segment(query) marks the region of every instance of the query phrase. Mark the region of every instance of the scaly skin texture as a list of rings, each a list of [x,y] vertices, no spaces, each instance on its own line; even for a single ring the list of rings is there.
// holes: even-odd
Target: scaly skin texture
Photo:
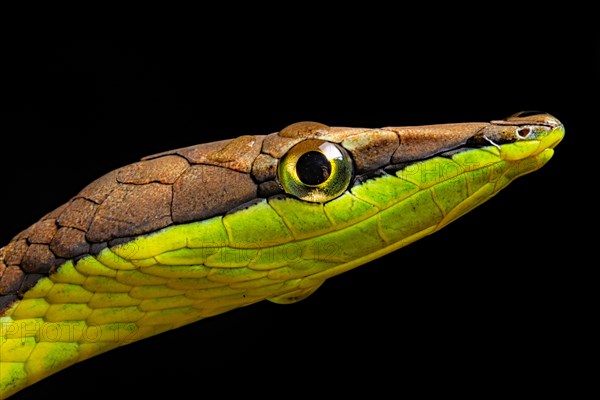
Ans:
[[[109,173],[17,237],[0,252],[0,348],[0,398],[4,398],[65,367],[121,345],[127,344],[219,313],[267,299],[280,303],[297,302],[317,289],[324,280],[397,249],[435,231],[493,196],[513,179],[544,166],[565,132],[558,121],[546,115],[495,122],[381,129],[330,128],[316,123],[297,123],[278,133],[266,136],[249,136],[164,153]],[[311,137],[339,143],[352,155],[357,179],[341,196],[325,203],[309,203],[283,194],[275,175],[278,160],[297,142]],[[478,148],[464,148],[465,143]]]

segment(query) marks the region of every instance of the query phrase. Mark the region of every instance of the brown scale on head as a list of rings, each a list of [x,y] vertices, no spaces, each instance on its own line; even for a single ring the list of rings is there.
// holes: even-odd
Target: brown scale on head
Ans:
[[[13,302],[20,297],[40,279],[54,272],[65,260],[96,253],[105,247],[176,224],[200,220],[220,215],[257,199],[284,193],[276,178],[278,160],[294,145],[306,139],[319,139],[341,144],[353,158],[356,174],[363,174],[396,163],[420,159],[464,144],[473,132],[490,124],[455,124],[440,135],[440,130],[429,127],[415,127],[372,129],[331,127],[315,122],[302,122],[288,126],[278,133],[259,136],[246,136],[169,151],[147,157],[141,161],[110,172],[87,186],[70,200],[15,237],[9,244],[0,250],[0,314]],[[429,145],[423,146],[425,136]]]

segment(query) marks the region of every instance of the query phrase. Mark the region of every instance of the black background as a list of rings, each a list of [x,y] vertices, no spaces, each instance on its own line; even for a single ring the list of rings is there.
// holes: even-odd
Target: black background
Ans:
[[[234,311],[95,357],[20,392],[14,399],[51,398],[71,399],[87,395],[155,398],[167,391],[175,396],[202,395],[199,389],[229,380],[225,393],[261,393],[282,373],[293,390],[327,379],[334,386],[370,385],[401,391],[406,387],[467,387],[473,382],[488,384],[488,389],[503,390],[518,382],[532,389],[560,375],[576,350],[585,290],[580,288],[591,263],[583,261],[581,227],[586,225],[585,183],[591,167],[582,154],[598,133],[589,94],[598,93],[598,44],[586,36],[555,29],[530,29],[520,21],[511,22],[519,31],[496,36],[474,26],[457,32],[452,25],[429,38],[423,30],[403,32],[388,23],[336,24],[320,21],[301,39],[281,37],[285,24],[275,26],[264,35],[239,34],[233,39],[200,33],[158,40],[143,37],[115,40],[51,40],[46,38],[9,44],[2,51],[2,132],[0,232],[2,244],[100,175],[154,152],[248,134],[268,134],[300,120],[315,120],[333,126],[373,127],[490,120],[528,109],[548,111],[564,122],[568,134],[544,169],[517,180],[495,198],[439,232],[412,245],[326,282],[313,296],[295,305],[282,306],[266,302]],[[336,384],[327,377],[340,372],[346,376]],[[238,382],[245,377],[254,377],[252,387]],[[379,377],[367,380],[367,372]]]

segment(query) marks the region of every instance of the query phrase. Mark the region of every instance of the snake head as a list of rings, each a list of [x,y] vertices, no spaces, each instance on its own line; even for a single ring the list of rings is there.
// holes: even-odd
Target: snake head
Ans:
[[[43,217],[0,250],[0,399],[5,397],[69,365],[108,350],[210,316],[264,300],[282,303],[299,301],[314,292],[326,279],[385,255],[434,232],[492,197],[517,177],[540,168],[552,157],[553,149],[564,136],[564,128],[556,118],[544,113],[519,113],[499,121],[368,129],[328,126],[313,122],[296,123],[269,135],[251,135],[164,152],[112,171],[85,187],[67,203]],[[74,326],[80,334],[60,333],[65,326]]]
[[[549,114],[537,111],[523,111],[514,114],[502,120],[494,120],[487,126],[470,139],[470,144],[492,144],[496,145],[524,141],[540,141],[540,150],[548,148],[552,149],[564,138],[564,126],[558,119]]]

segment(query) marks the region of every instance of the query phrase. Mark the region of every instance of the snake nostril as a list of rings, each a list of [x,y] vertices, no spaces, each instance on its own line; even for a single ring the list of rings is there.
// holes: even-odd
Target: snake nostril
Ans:
[[[528,127],[523,127],[525,128],[520,128],[516,130],[516,135],[518,139],[526,139],[531,133],[531,129]]]

